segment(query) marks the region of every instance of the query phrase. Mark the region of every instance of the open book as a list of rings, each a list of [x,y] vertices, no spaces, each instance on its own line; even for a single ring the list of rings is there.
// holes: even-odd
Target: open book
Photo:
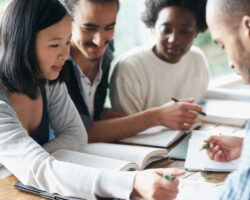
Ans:
[[[98,168],[114,170],[138,170],[143,169],[149,164],[153,162],[167,157],[167,151],[166,149],[147,147],[135,146],[118,144],[102,143],[94,143],[92,144],[88,144],[83,150],[83,152],[78,152],[66,150],[59,150],[53,153],[52,156],[61,161],[64,161],[95,168]],[[24,185],[18,181],[14,187],[17,189],[30,193],[32,193],[45,198],[50,199],[75,200],[82,199],[80,198],[66,197],[55,194],[50,193],[28,186]]]
[[[249,102],[243,101],[230,100],[212,99],[207,99],[203,102],[202,107],[203,105],[203,111],[208,115],[204,116],[200,116],[200,119],[204,121],[209,122],[223,124],[238,126],[239,126],[243,127],[246,121],[246,120],[250,118],[250,100]]]
[[[208,114],[205,117],[201,116],[201,120],[214,123],[218,123],[237,126],[244,126],[245,122],[250,116],[250,94],[246,89],[243,91],[233,89],[217,88],[211,89],[211,88],[207,91],[205,100],[202,104],[204,111]],[[232,87],[232,85],[229,86]]]
[[[159,147],[164,147],[164,148],[168,147],[178,139],[185,134],[183,131],[167,129],[166,127],[160,126],[155,126],[157,127],[150,128],[146,130],[141,132],[134,136],[120,140],[119,142],[121,143],[132,144],[136,144],[148,146]]]
[[[137,135],[127,138],[123,139],[119,141],[120,143],[133,144],[143,145],[147,146],[160,147],[167,148],[181,137],[185,135],[186,133],[191,131],[184,132],[179,130],[175,130],[169,129],[164,126],[157,126],[150,128],[138,133]],[[192,129],[197,128],[201,126],[201,120],[197,120],[194,124],[192,128]]]
[[[239,159],[234,160],[229,162],[218,162],[210,159],[207,155],[205,150],[202,151],[200,150],[204,142],[203,142],[210,134],[209,132],[201,131],[193,131],[189,143],[187,155],[184,167],[188,170],[191,171],[211,171],[226,172],[230,172],[234,170],[238,169],[239,161]]]
[[[146,147],[126,145],[119,144],[101,143],[92,143],[94,144],[89,144],[84,148],[83,152],[77,152],[65,150],[60,150],[52,154],[58,160],[70,162],[95,168],[101,168],[115,170],[137,170],[144,169],[148,165],[153,162],[167,157],[167,150],[158,148]]]

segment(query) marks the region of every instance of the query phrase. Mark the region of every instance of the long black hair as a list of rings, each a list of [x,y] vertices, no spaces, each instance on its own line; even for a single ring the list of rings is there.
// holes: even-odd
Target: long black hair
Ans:
[[[42,77],[37,58],[35,49],[36,36],[37,32],[42,30],[58,22],[68,14],[66,8],[57,0],[12,0],[5,12],[0,23],[0,81],[1,87],[3,87],[10,93],[16,92],[25,94],[32,99],[37,99],[37,88],[46,82],[40,78]]]

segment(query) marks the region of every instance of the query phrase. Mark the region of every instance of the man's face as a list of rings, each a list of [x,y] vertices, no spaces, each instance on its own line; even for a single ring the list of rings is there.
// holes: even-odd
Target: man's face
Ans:
[[[176,6],[170,6],[165,8],[164,8],[159,12],[157,21],[155,25],[154,32],[156,36],[156,47],[155,52],[158,57],[167,62],[172,63],[177,63],[181,58],[190,48],[192,44],[194,38],[196,37],[197,33],[196,20],[193,12],[187,9]]]
[[[113,37],[116,20],[117,13],[118,11],[118,7],[117,3],[98,3],[90,2],[86,0],[80,0],[74,11],[72,33],[72,48],[80,52],[88,61],[92,62],[96,62],[100,61],[104,53],[106,45],[111,41]]]
[[[228,65],[238,74],[242,77],[245,83],[250,84],[250,52],[244,44],[249,43],[249,41],[246,41],[247,38],[243,36],[244,29],[240,24],[238,30],[233,30],[232,26],[229,22],[230,20],[224,16],[220,14],[216,13],[212,6],[208,6],[206,20],[207,18],[207,23],[213,39],[221,48],[225,50],[228,58]]]

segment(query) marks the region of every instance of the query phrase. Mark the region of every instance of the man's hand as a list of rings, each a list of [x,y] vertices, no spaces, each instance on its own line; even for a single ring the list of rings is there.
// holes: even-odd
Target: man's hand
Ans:
[[[161,121],[161,125],[164,125],[169,128],[173,129],[182,130],[190,130],[193,125],[198,115],[197,112],[201,112],[202,111],[202,107],[196,104],[195,104],[193,99],[188,99],[190,100],[183,100],[179,102],[172,102],[174,101],[169,102],[158,108],[159,110],[158,120]]]
[[[243,140],[242,138],[234,136],[210,136],[209,138],[204,141],[205,142],[209,143],[209,149],[207,149],[207,153],[210,159],[217,161],[224,162],[230,161],[235,159],[239,158],[241,153]]]

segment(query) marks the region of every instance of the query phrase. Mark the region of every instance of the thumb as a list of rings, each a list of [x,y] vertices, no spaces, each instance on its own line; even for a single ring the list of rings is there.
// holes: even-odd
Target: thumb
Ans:
[[[220,137],[222,136],[213,135],[209,136],[206,140],[205,138],[204,142],[214,142],[220,140]]]
[[[181,101],[190,103],[194,103],[195,101],[195,99],[193,98],[190,98],[186,99],[182,99]]]

